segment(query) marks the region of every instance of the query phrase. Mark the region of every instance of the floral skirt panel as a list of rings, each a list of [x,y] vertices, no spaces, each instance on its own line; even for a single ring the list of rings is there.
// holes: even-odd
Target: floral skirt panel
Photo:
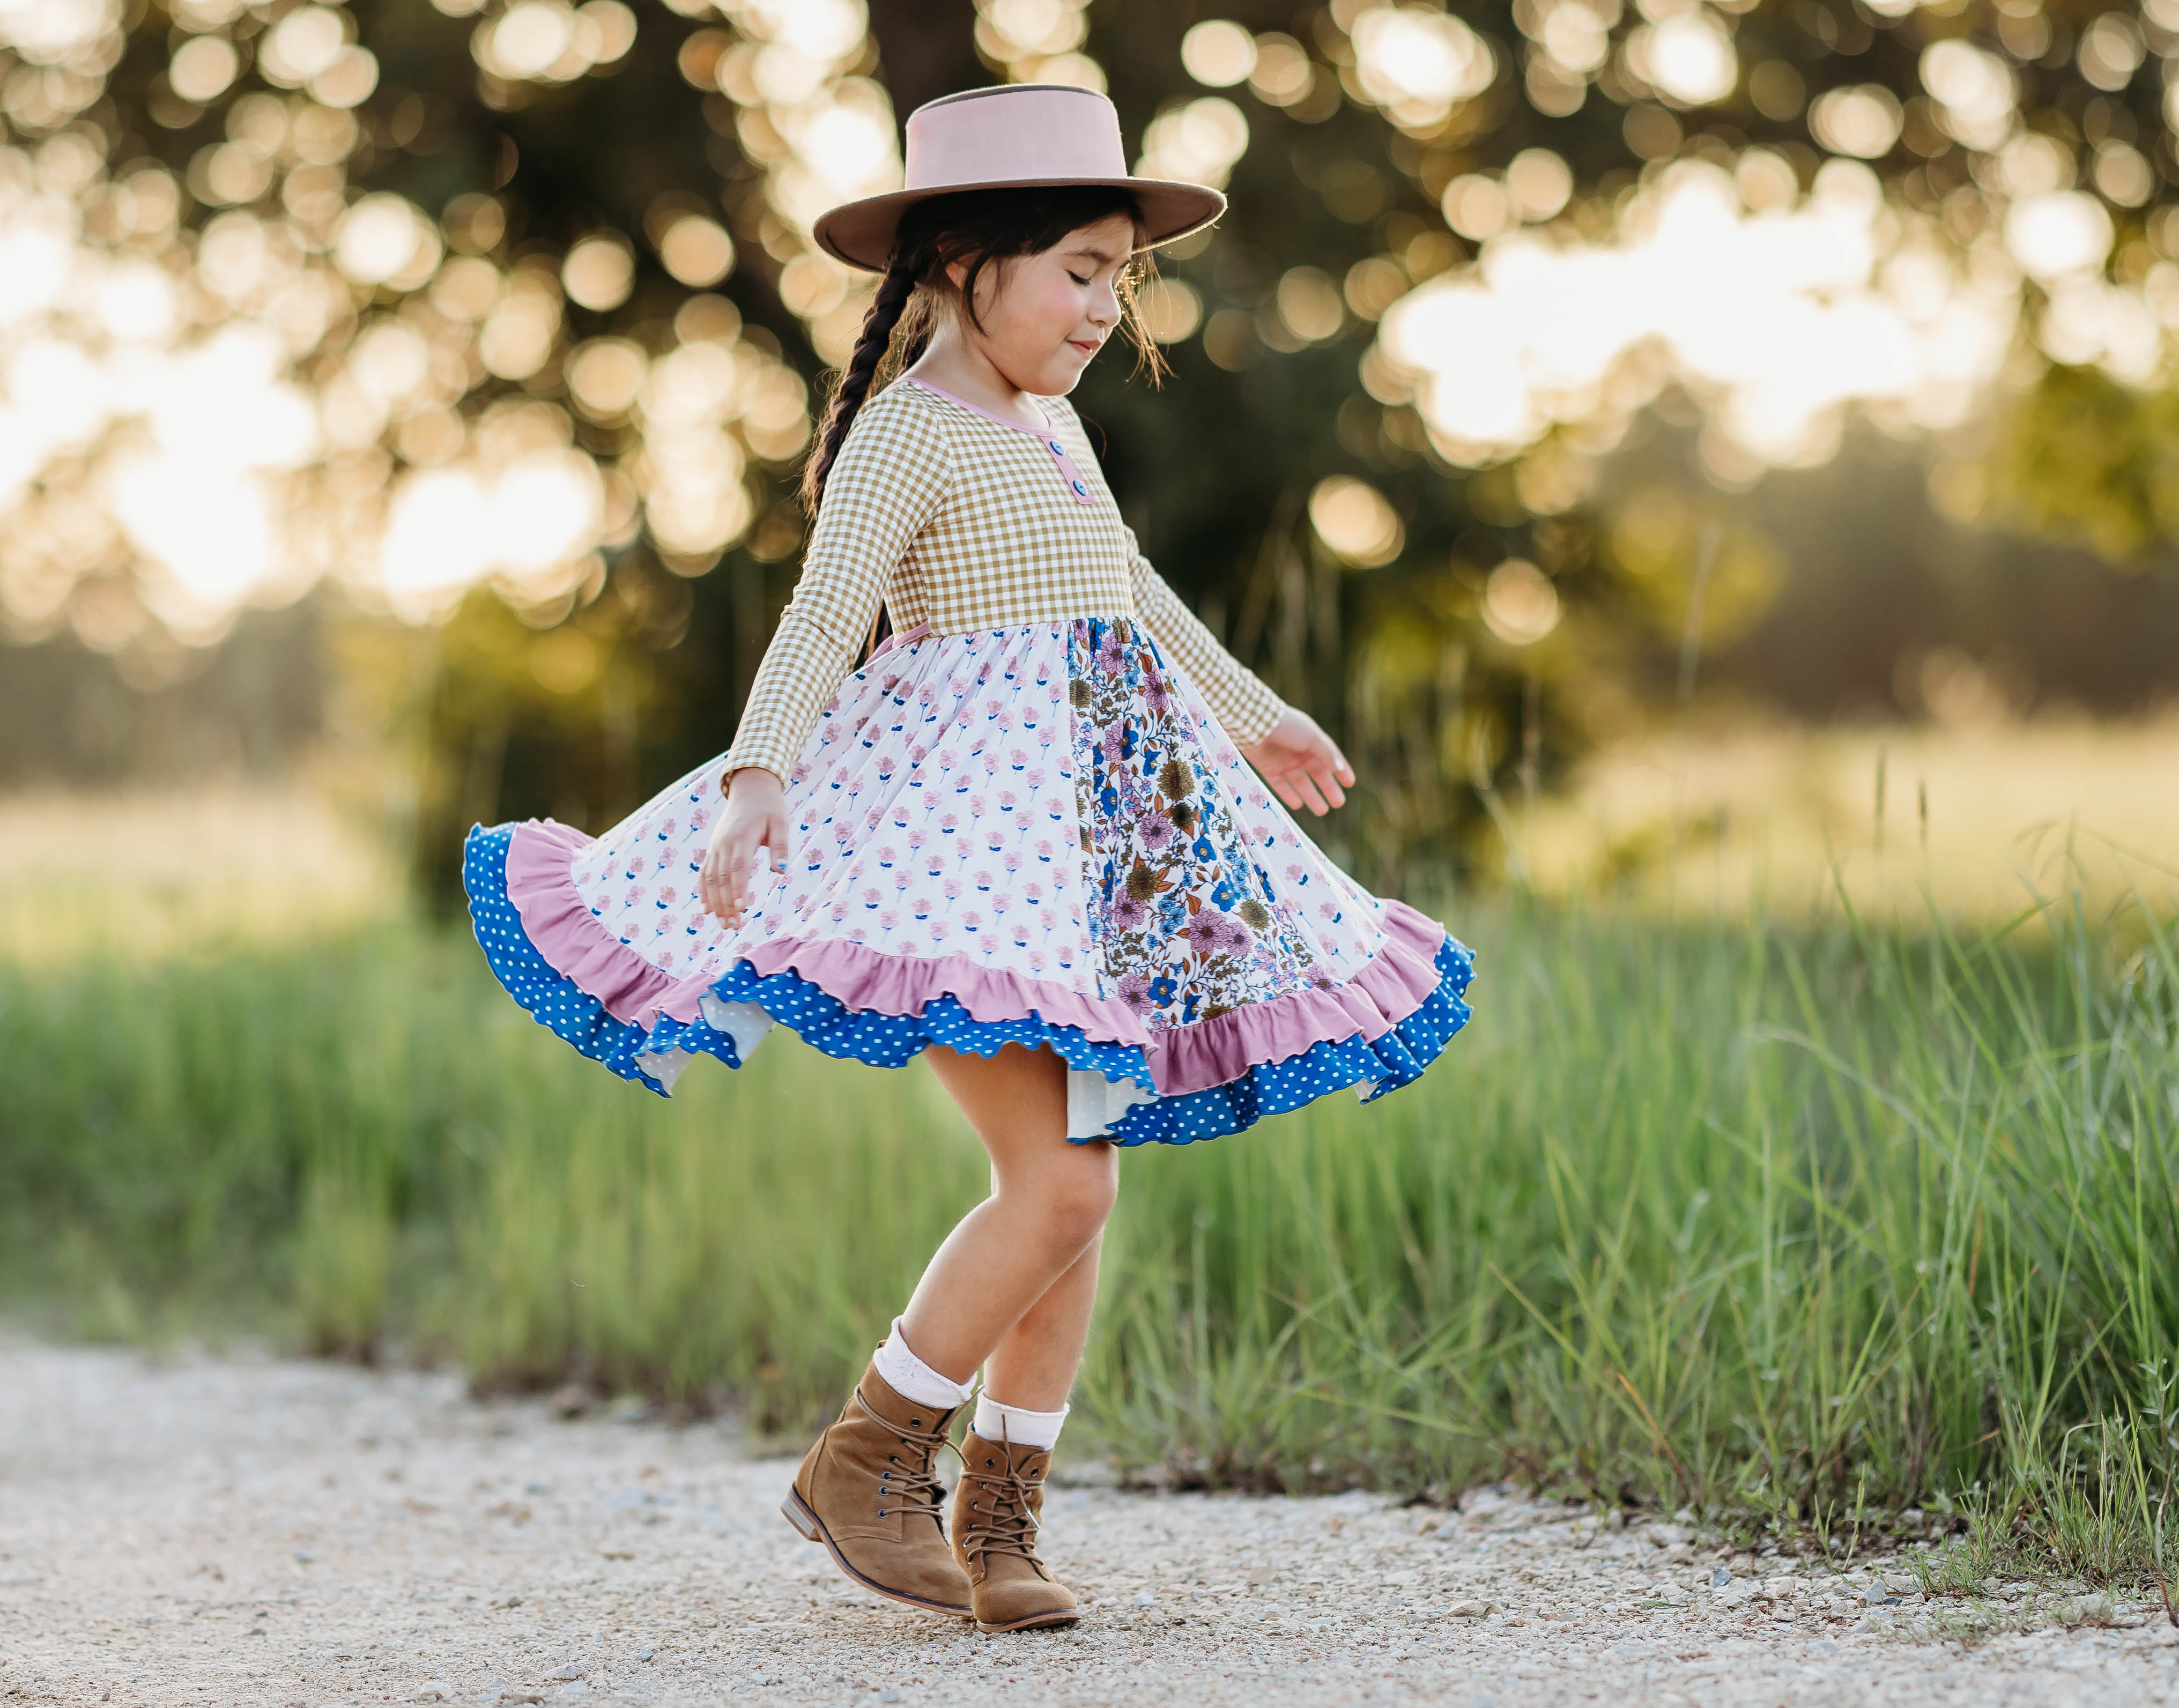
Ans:
[[[791,854],[785,870],[759,870],[741,925],[731,931],[700,909],[695,881],[722,799],[716,761],[689,774],[596,838],[549,820],[472,829],[464,861],[474,924],[495,970],[524,1008],[584,1053],[662,1094],[699,1052],[738,1067],[777,1023],[832,1054],[898,1067],[933,1042],[988,1057],[1008,1041],[1050,1046],[1068,1065],[1069,1138],[1177,1143],[1234,1132],[1345,1085],[1366,1101],[1417,1078],[1466,1019],[1472,957],[1440,924],[1400,900],[1372,897],[1320,851],[1247,765],[1185,674],[1130,618],[1093,616],[961,634],[897,636],[828,701],[785,787]]]
[[[1166,1030],[1303,990],[1333,988],[1336,963],[1376,936],[1373,900],[1334,865],[1302,857],[1304,841],[1296,827],[1271,821],[1275,802],[1210,722],[1191,718],[1167,678],[1166,660],[1145,632],[1125,619],[1091,618],[1072,624],[1068,656],[1079,833],[1091,874],[1090,938],[1100,975],[1153,1029]],[[1345,923],[1349,907],[1369,914],[1367,932]],[[1285,888],[1273,882],[1265,862],[1282,867]],[[1320,940],[1310,929],[1310,915],[1331,937]]]

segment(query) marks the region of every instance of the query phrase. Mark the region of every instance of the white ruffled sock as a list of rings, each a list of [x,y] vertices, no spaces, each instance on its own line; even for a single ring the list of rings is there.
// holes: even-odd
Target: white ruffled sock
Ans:
[[[903,1334],[902,1318],[894,1319],[887,1338],[876,1348],[875,1361],[878,1373],[901,1396],[916,1404],[951,1410],[965,1403],[975,1391],[974,1376],[967,1384],[958,1383],[928,1365],[908,1348]]]
[[[995,1400],[986,1392],[978,1395],[974,1425],[974,1433],[985,1440],[1048,1450],[1054,1447],[1071,1405],[1062,1405],[1057,1411],[1040,1412],[1008,1405]]]

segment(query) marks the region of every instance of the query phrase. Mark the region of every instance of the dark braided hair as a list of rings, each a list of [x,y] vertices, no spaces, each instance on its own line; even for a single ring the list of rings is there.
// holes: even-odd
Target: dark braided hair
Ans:
[[[883,370],[888,379],[918,359],[928,346],[941,302],[952,299],[971,325],[982,329],[974,301],[976,280],[987,265],[1049,250],[1074,231],[1117,212],[1131,216],[1138,246],[1145,234],[1139,207],[1130,193],[1116,186],[1071,185],[954,192],[916,203],[903,218],[887,266],[804,466],[799,489],[805,514],[815,523],[830,470],[857,414]],[[1128,338],[1138,351],[1137,370],[1147,367],[1154,384],[1169,370],[1143,320],[1138,295],[1153,272],[1147,254],[1137,254],[1122,271],[1116,289]],[[947,269],[958,261],[969,265],[958,292]]]
[[[918,283],[912,255],[903,244],[897,242],[848,363],[834,388],[823,425],[816,436],[801,475],[800,494],[805,513],[814,521],[829,470],[891,345],[894,331]]]

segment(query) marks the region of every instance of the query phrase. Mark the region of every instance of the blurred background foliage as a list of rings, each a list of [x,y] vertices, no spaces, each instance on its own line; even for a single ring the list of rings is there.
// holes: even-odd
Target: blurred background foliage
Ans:
[[[1326,842],[1380,888],[1492,861],[1487,826],[1579,754],[1689,708],[1974,724],[2033,710],[2143,711],[2179,681],[2169,327],[2179,322],[2179,173],[2165,76],[2179,61],[2179,5],[1842,0],[1515,0],[1512,5],[969,0],[0,0],[0,689],[9,783],[273,772],[310,751],[397,821],[442,898],[467,823],[546,813],[596,831],[725,744],[798,563],[804,521],[788,490],[832,367],[850,348],[870,288],[807,240],[824,206],[899,181],[898,120],[925,99],[998,80],[1081,82],[1110,91],[1142,171],[1223,184],[1232,206],[1215,230],[1162,251],[1150,306],[1177,372],[1155,391],[1102,364],[1079,391],[1123,508],[1158,564],[1234,651],[1343,741],[1364,781]]]

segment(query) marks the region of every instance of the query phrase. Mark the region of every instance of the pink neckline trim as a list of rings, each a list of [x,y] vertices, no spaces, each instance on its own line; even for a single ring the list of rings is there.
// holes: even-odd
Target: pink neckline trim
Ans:
[[[1038,394],[1024,393],[1036,399],[1040,411],[1046,415],[1046,426],[1042,432],[1008,420],[915,376],[908,375],[903,378],[970,412],[1001,425],[1038,437],[1040,448],[1054,453],[1062,478],[1078,504],[1092,505],[1097,502],[1079,467],[1056,436],[1058,429]]]
[[[1040,399],[1036,405],[1046,418],[1046,427],[1040,430],[1004,418],[969,400],[914,375],[902,376],[905,380],[1000,425],[1031,434],[1042,439],[1048,439],[1056,427],[1049,413]],[[1024,393],[1035,399],[1037,394]]]
[[[765,975],[788,968],[851,1007],[891,1014],[920,1014],[931,997],[951,994],[980,1022],[1036,1016],[1053,1025],[1079,1027],[1090,1041],[1141,1045],[1160,1096],[1176,1096],[1237,1080],[1254,1065],[1288,1059],[1320,1041],[1380,1037],[1419,1008],[1441,981],[1434,963],[1447,927],[1398,898],[1382,899],[1381,939],[1375,956],[1342,986],[1298,991],[1188,1025],[1154,1032],[1118,997],[1095,998],[1063,985],[990,969],[959,954],[932,958],[889,953],[839,939],[767,941],[752,944],[740,955]],[[532,820],[514,827],[506,858],[507,888],[527,936],[545,960],[621,1020],[650,1028],[662,1016],[692,1020],[716,975],[676,980],[616,938],[585,906],[574,882],[572,864],[594,838],[552,820]]]

